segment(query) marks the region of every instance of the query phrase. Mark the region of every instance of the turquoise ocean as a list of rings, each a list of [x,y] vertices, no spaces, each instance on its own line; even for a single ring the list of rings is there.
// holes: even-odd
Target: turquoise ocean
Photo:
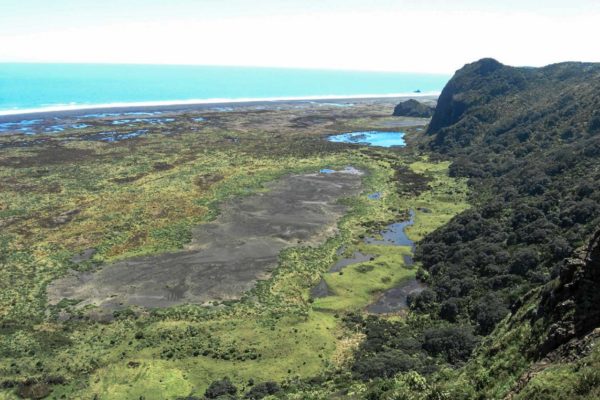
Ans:
[[[152,65],[78,64],[32,64],[0,63],[0,116],[35,111],[52,111],[98,107],[175,104],[235,101],[387,96],[419,93],[426,94],[438,94],[450,77],[449,75],[387,72],[371,72],[270,68]]]

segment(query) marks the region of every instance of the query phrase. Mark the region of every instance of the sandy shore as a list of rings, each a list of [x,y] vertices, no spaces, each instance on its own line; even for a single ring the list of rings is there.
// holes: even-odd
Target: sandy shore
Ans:
[[[224,108],[237,110],[254,107],[262,107],[269,109],[280,107],[291,107],[305,103],[335,104],[362,103],[385,101],[401,101],[411,99],[416,99],[422,101],[435,101],[440,94],[416,94],[377,96],[358,96],[306,98],[251,100],[228,100],[212,102],[194,102],[143,104],[133,104],[98,106],[83,106],[71,109],[57,109],[24,111],[7,115],[0,115],[0,123],[15,122],[25,119],[33,119],[77,117],[90,114],[107,113],[158,112],[164,113],[169,112],[184,112],[214,110]]]

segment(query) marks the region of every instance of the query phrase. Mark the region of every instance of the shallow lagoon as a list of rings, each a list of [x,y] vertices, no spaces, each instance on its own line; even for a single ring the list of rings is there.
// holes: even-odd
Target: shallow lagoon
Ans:
[[[349,143],[383,147],[405,146],[404,136],[404,132],[370,131],[363,131],[359,132],[352,132],[329,136],[328,139],[330,142]]]
[[[385,229],[380,232],[381,239],[373,237],[368,237],[363,240],[368,244],[383,245],[410,246],[414,251],[414,242],[410,240],[405,232],[405,228],[414,225],[415,210],[409,210],[410,219],[406,221],[402,221],[390,224]]]
[[[43,121],[39,119],[33,119],[31,120],[22,120],[18,122],[12,122],[0,123],[0,133],[15,131],[27,134],[35,133],[33,131],[33,127]]]

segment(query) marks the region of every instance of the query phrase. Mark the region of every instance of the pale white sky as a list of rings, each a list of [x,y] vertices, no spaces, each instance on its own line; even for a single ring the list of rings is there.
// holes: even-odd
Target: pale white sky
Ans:
[[[271,66],[451,73],[466,63],[484,57],[493,57],[506,64],[538,66],[561,61],[600,61],[600,0],[498,0],[494,1],[478,0],[319,0],[163,0],[0,0],[0,62],[85,62]]]

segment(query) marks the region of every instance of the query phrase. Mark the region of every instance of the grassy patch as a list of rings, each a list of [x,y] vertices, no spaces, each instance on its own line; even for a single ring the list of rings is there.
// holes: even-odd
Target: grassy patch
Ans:
[[[352,311],[360,309],[371,303],[378,293],[397,285],[402,281],[415,275],[416,268],[408,268],[404,265],[403,256],[412,254],[410,248],[402,246],[394,247],[370,245],[360,245],[360,250],[377,256],[375,260],[355,265],[348,266],[338,273],[329,273],[324,275],[324,279],[335,295],[317,299],[314,304],[316,308],[320,309],[340,311]]]

